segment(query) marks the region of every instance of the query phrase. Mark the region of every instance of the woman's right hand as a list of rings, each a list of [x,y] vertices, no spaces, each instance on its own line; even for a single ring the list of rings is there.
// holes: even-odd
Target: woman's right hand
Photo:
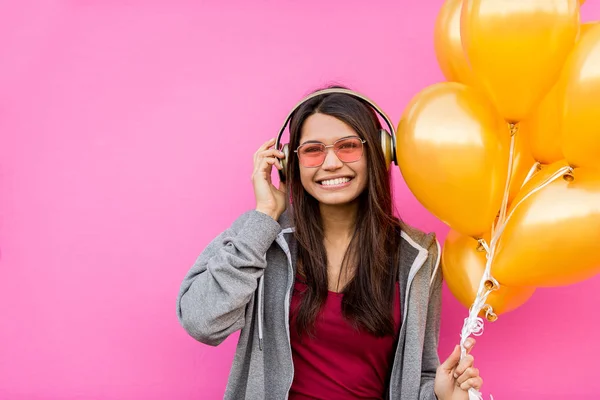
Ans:
[[[280,170],[282,167],[280,161],[284,156],[283,152],[271,147],[275,144],[275,139],[271,139],[260,147],[254,155],[254,170],[252,174],[252,179],[256,201],[256,210],[272,217],[273,219],[278,220],[280,216],[284,211],[286,207],[286,187],[284,183],[280,183],[279,188],[277,188],[272,184],[271,177],[271,173],[273,165]]]

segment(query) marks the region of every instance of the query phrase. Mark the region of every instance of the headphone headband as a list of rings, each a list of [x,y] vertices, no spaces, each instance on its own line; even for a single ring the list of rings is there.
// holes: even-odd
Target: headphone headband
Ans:
[[[365,96],[349,89],[339,88],[327,88],[315,92],[307,96],[295,105],[286,118],[277,136],[275,147],[279,150],[281,143],[281,138],[293,114],[302,104],[311,99],[321,95],[337,93],[350,95],[366,103],[384,120],[389,129],[388,133],[391,137],[392,150],[392,160],[396,165],[398,164],[395,156],[396,150],[396,136],[394,127],[389,117],[371,100]]]

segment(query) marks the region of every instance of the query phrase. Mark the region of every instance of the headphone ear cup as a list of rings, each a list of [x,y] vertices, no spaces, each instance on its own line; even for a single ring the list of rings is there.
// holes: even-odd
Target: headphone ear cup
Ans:
[[[281,182],[286,182],[286,174],[287,166],[289,158],[289,148],[288,144],[283,145],[283,146],[281,150],[284,154],[284,156],[280,161],[282,168],[281,170],[278,170],[279,176]]]
[[[380,141],[383,153],[385,160],[387,170],[389,171],[392,163],[394,159],[392,139],[391,136],[385,129],[380,129]]]

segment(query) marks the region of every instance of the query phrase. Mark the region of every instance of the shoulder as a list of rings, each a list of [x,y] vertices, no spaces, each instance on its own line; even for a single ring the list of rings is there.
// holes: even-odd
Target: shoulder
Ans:
[[[430,254],[437,255],[440,247],[435,232],[425,232],[402,221],[400,222],[401,232],[401,237],[413,247],[417,249],[426,251]]]
[[[404,249],[408,248],[410,252],[418,252],[418,256],[423,257],[423,266],[431,277],[432,281],[439,275],[441,275],[440,267],[441,257],[441,246],[436,236],[435,232],[425,232],[402,221],[400,223],[401,230],[402,246],[405,243]]]
[[[227,230],[222,233],[238,233],[247,229],[257,232],[260,232],[264,230],[268,231],[281,229],[279,223],[269,216],[258,211],[254,210],[248,210],[235,218]]]
[[[237,244],[246,247],[254,249],[260,253],[267,250],[282,230],[280,224],[271,217],[265,214],[255,210],[250,210],[237,217],[229,227],[223,231],[211,242],[213,250],[218,251],[219,248],[225,245]]]

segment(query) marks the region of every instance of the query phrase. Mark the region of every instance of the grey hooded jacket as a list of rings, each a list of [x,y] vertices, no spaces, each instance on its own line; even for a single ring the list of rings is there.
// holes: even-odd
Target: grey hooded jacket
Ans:
[[[177,315],[184,329],[196,340],[215,347],[234,332],[241,330],[235,356],[229,377],[224,399],[287,399],[294,375],[289,328],[289,307],[295,275],[296,244],[287,213],[283,214],[279,222],[257,211],[249,211],[241,216],[205,248],[183,280],[177,300]],[[401,235],[400,287],[402,298],[402,323],[387,396],[393,400],[436,399],[433,384],[439,360],[437,352],[441,303],[442,273],[438,267],[440,250],[434,234],[426,235],[403,224]]]

